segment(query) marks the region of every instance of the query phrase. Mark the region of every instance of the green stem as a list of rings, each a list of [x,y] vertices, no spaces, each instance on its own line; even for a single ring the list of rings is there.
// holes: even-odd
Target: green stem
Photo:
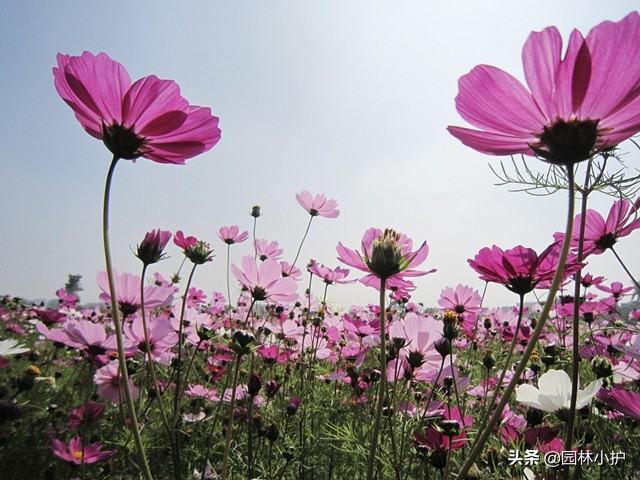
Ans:
[[[568,190],[568,209],[566,229],[556,272],[553,278],[546,301],[538,321],[520,361],[509,384],[504,392],[503,396],[487,426],[480,435],[458,474],[456,478],[460,480],[464,479],[482,451],[487,440],[492,435],[493,427],[497,424],[504,409],[517,385],[522,374],[542,332],[554,302],[555,296],[562,281],[566,261],[570,250],[575,204],[575,187],[573,166],[567,166]]]
[[[380,428],[380,423],[387,383],[386,366],[387,366],[386,355],[386,312],[385,301],[386,279],[381,277],[380,282],[380,294],[379,298],[380,310],[380,365],[381,377],[379,386],[376,410],[373,430],[367,466],[367,480],[373,480],[374,476],[375,462],[377,446],[378,436]]]
[[[294,268],[297,261],[301,252],[302,247],[305,241],[310,229],[311,223],[314,217],[315,216],[311,215],[308,224],[301,242],[298,248],[298,250],[294,259],[291,265],[290,269],[288,273],[290,274],[293,269]]]
[[[136,413],[134,400],[130,389],[123,338],[122,325],[120,317],[114,278],[109,237],[109,215],[110,193],[113,175],[116,166],[119,159],[114,157],[109,168],[105,185],[103,208],[103,240],[107,275],[111,299],[112,314],[116,337],[118,355],[118,359],[124,394],[131,421],[130,426],[140,463],[140,468],[144,477],[148,480],[152,480],[152,475],[148,463],[144,447],[138,426],[138,421]]]
[[[639,283],[628,269],[616,251],[611,246],[611,250],[618,261],[631,280],[634,284],[636,288],[640,291],[640,285]]]
[[[232,389],[230,403],[230,407],[226,430],[225,441],[225,447],[222,466],[221,480],[227,480],[228,462],[232,433],[235,399],[240,366],[242,355],[237,354],[235,369],[233,374]],[[222,397],[220,401],[223,401]]]

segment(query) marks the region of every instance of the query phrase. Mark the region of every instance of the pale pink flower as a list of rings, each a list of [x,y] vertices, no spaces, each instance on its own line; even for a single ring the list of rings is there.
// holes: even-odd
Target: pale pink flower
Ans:
[[[557,28],[549,27],[540,32],[531,33],[523,48],[524,73],[529,90],[510,74],[491,66],[480,64],[459,80],[459,92],[456,98],[456,107],[461,116],[479,130],[450,126],[449,132],[468,146],[486,154],[497,155],[521,154],[539,157],[549,162],[568,165],[587,159],[599,151],[613,147],[640,131],[640,63],[636,62],[640,55],[640,14],[633,12],[618,22],[605,21],[591,30],[585,39],[579,31],[573,30],[563,59],[562,38]]]
[[[442,290],[438,304],[441,311],[452,311],[459,315],[464,315],[468,314],[477,315],[482,311],[481,305],[482,299],[478,291],[468,286],[458,284],[455,289],[447,287]]]
[[[258,265],[253,257],[249,256],[244,256],[241,261],[241,270],[234,264],[231,265],[231,270],[233,274],[240,283],[249,290],[254,301],[263,301],[268,299],[277,302],[284,302],[295,301],[298,297],[296,290],[297,286],[295,280],[291,277],[283,277],[281,266],[274,260],[270,259],[266,259]]]
[[[359,281],[368,286],[380,289],[381,281],[384,277],[387,289],[402,287],[406,290],[411,286],[404,277],[413,277],[425,275],[434,272],[435,268],[429,271],[422,271],[413,269],[425,261],[429,251],[425,241],[417,250],[413,251],[413,242],[405,235],[388,229],[384,231],[376,228],[370,228],[365,233],[361,242],[362,253],[346,247],[339,243],[336,249],[338,253],[338,260],[368,274]]]
[[[128,316],[139,310],[141,306],[141,277],[128,273],[120,275],[114,270],[113,272],[118,304],[124,316]],[[167,285],[160,286],[154,285],[144,287],[145,305],[145,309],[151,309],[166,306],[172,303],[175,290],[173,286]],[[107,274],[105,271],[99,273],[97,278],[98,284],[102,291],[99,298],[106,303],[111,303],[111,297]]]
[[[225,226],[221,227],[218,233],[219,238],[225,243],[229,245],[237,243],[241,243],[245,241],[249,237],[249,233],[246,231],[241,232],[237,224],[232,226]]]
[[[302,190],[300,193],[296,194],[296,199],[301,206],[312,216],[321,216],[329,218],[335,218],[339,216],[339,211],[337,208],[337,202],[331,199],[327,199],[322,193],[314,196],[307,190]]]
[[[269,241],[262,239],[257,239],[255,242],[255,247],[257,254],[258,258],[263,261],[267,259],[275,260],[279,260],[283,252],[283,250],[279,248],[278,242],[276,241],[269,242]]]
[[[96,55],[85,51],[81,56],[57,55],[57,66],[53,70],[55,87],[62,98],[72,109],[83,128],[94,138],[101,139],[116,158],[135,160],[141,156],[159,163],[184,164],[185,160],[207,151],[219,141],[221,134],[218,124],[219,119],[211,114],[211,109],[191,105],[181,96],[179,87],[174,81],[158,79],[155,75],[144,77],[132,84],[130,77],[124,67],[103,53]]]
[[[308,271],[320,278],[328,285],[335,284],[345,284],[354,283],[356,280],[345,280],[349,273],[349,269],[343,269],[337,266],[335,269],[331,269],[322,264],[318,264],[313,259],[307,266]]]
[[[118,361],[110,362],[97,370],[94,376],[94,381],[97,385],[98,394],[104,398],[111,401],[116,404],[120,404],[120,399],[124,397],[124,389],[121,383],[121,378]],[[131,377],[129,377],[129,384],[132,398],[137,399],[139,392],[135,386]]]

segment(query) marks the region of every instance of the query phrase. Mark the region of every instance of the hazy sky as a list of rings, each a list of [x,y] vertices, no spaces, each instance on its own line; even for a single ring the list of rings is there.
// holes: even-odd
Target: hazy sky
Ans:
[[[221,226],[235,224],[250,231],[252,204],[263,207],[256,236],[280,242],[288,261],[292,261],[309,217],[294,199],[302,188],[336,199],[342,214],[336,219],[315,218],[298,264],[303,267],[311,257],[334,268],[338,240],[355,249],[367,227],[392,227],[431,247],[425,267],[439,272],[418,280],[414,300],[434,305],[443,287],[464,283],[482,290],[483,284],[466,263],[483,247],[495,244],[507,249],[519,244],[542,250],[564,225],[565,193],[539,199],[498,186],[487,164],[499,166],[499,158],[486,156],[465,147],[445,131],[448,124],[465,125],[453,107],[458,78],[479,63],[495,65],[522,79],[521,49],[530,31],[556,24],[565,39],[574,27],[585,33],[603,20],[618,20],[640,5],[638,1],[565,0],[367,1],[109,1],[11,1],[0,5],[1,95],[0,126],[1,162],[0,195],[0,294],[51,298],[70,273],[83,275],[83,301],[97,300],[96,273],[104,268],[101,237],[102,194],[110,156],[103,144],[85,133],[54,89],[52,71],[58,53],[105,52],[125,66],[133,79],[152,74],[177,81],[189,103],[210,106],[219,119],[223,138],[214,149],[179,166],[162,165],[143,159],[118,164],[112,192],[112,241],[116,269],[139,274],[140,264],[130,251],[152,227],[178,231],[210,241],[218,257],[197,272],[194,284],[210,295],[213,290],[225,291],[225,246],[215,235]],[[376,302],[376,292],[359,285],[331,288],[329,297],[343,304]],[[593,258],[587,270],[629,283],[612,255]],[[620,243],[619,252],[633,271],[639,272],[638,232]],[[487,305],[511,303],[515,300],[503,287],[491,285],[487,294]],[[172,245],[169,258],[156,268],[166,276],[177,270],[183,255]],[[622,146],[631,172],[639,167],[640,152],[629,142]],[[592,206],[606,214],[613,200],[594,195]],[[250,242],[232,248],[232,261],[251,253]]]

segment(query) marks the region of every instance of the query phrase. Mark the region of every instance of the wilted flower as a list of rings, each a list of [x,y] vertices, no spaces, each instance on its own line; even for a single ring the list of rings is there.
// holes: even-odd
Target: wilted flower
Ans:
[[[195,264],[200,265],[213,260],[213,250],[211,249],[209,244],[192,236],[185,237],[182,231],[177,231],[174,237],[174,243],[183,250],[184,255],[188,258]]]

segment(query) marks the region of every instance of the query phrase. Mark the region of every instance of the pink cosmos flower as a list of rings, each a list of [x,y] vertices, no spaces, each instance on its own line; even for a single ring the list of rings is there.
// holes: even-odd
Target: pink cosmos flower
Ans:
[[[296,199],[301,206],[312,216],[321,216],[329,218],[335,218],[339,216],[339,211],[337,208],[337,202],[331,199],[327,199],[322,193],[314,196],[307,190],[302,190],[300,193],[296,194]]]
[[[539,256],[533,249],[520,246],[504,251],[495,245],[491,248],[484,247],[473,260],[468,260],[469,265],[479,274],[481,279],[490,282],[499,283],[516,294],[523,295],[530,292],[542,282],[550,282],[555,274],[559,257],[559,243],[554,243],[548,247]],[[581,267],[580,263],[567,261],[564,272],[565,277],[574,273]]]
[[[258,258],[263,261],[267,259],[279,260],[283,252],[283,250],[279,248],[278,242],[276,241],[269,242],[263,239],[257,239],[255,242],[255,247],[257,254]]]
[[[103,53],[96,55],[85,51],[81,56],[57,55],[57,66],[53,70],[55,87],[61,97],[72,109],[83,128],[94,138],[101,139],[116,158],[135,160],[141,156],[159,163],[184,164],[185,160],[207,151],[219,141],[221,134],[218,124],[219,119],[212,115],[209,108],[190,105],[181,95],[178,85],[174,81],[158,79],[155,75],[144,77],[132,84],[130,77],[124,67]]]
[[[468,286],[458,284],[455,289],[447,287],[442,290],[438,305],[442,311],[452,311],[459,315],[467,315],[465,314],[478,315],[482,310],[481,306],[482,298],[478,291]]]
[[[278,302],[284,302],[295,301],[298,297],[296,290],[297,286],[295,280],[291,277],[283,277],[281,267],[275,260],[267,259],[257,265],[255,259],[250,256],[244,256],[241,261],[241,270],[234,264],[230,265],[233,274],[240,283],[250,291],[252,298],[256,301],[263,301],[268,299]]]
[[[320,278],[328,285],[335,284],[347,284],[355,282],[355,280],[345,280],[349,273],[349,269],[343,269],[337,266],[335,269],[331,269],[322,264],[318,264],[313,259],[307,266],[308,271]]]
[[[143,240],[136,250],[136,256],[142,261],[144,265],[150,265],[156,263],[167,256],[163,252],[172,235],[170,231],[154,230],[147,232]]]
[[[637,420],[640,420],[640,394],[633,391],[627,390],[623,387],[617,386],[610,390],[602,389],[598,392],[597,397],[609,406],[620,412],[626,416],[631,417]]]
[[[414,270],[414,268],[422,264],[428,255],[429,250],[425,241],[417,250],[412,251],[413,243],[406,235],[388,229],[384,231],[376,228],[370,228],[365,233],[361,242],[362,253],[348,248],[339,243],[336,249],[338,253],[338,260],[368,274],[359,281],[364,284],[379,289],[381,284],[380,279],[385,278],[387,288],[406,286],[406,281],[404,277],[412,277],[426,275],[436,270],[424,271]]]
[[[101,442],[90,443],[83,446],[83,439],[78,435],[71,440],[68,446],[63,442],[54,438],[52,440],[52,450],[55,455],[62,459],[75,465],[90,464],[99,462],[107,459],[115,454],[116,450],[102,450],[102,446]]]
[[[185,237],[182,231],[178,230],[174,236],[174,244],[183,249],[183,254],[195,264],[200,265],[213,260],[214,255],[209,243],[197,239],[196,237],[190,236]]]
[[[94,376],[94,381],[97,385],[98,394],[104,398],[111,401],[116,404],[120,404],[120,399],[124,397],[124,390],[121,384],[121,378],[118,361],[115,360],[98,369]],[[132,396],[135,400],[138,396],[139,392],[135,386],[131,377],[129,377],[129,384]]]
[[[90,399],[87,403],[73,409],[69,416],[68,421],[71,426],[79,427],[90,424],[98,420],[103,414],[106,408],[105,404],[99,404]]]
[[[124,316],[128,316],[140,309],[141,305],[140,289],[141,285],[141,277],[128,273],[120,275],[114,269],[115,290],[116,288],[118,304]],[[145,309],[151,309],[172,304],[175,289],[172,285],[162,286],[151,285],[144,288],[145,304]],[[111,303],[110,289],[106,272],[103,271],[98,274],[97,278],[98,284],[102,291],[99,298],[106,303]]]
[[[219,238],[225,243],[229,245],[237,243],[241,243],[245,241],[249,237],[249,233],[246,231],[241,232],[237,224],[232,226],[225,226],[221,227],[218,233]]]
[[[67,292],[65,288],[61,288],[56,291],[56,295],[63,306],[72,307],[76,305],[79,299],[79,298],[76,294]]]
[[[626,287],[620,282],[612,282],[610,287],[605,285],[597,285],[596,288],[600,290],[610,294],[615,300],[619,300],[621,298],[626,294],[634,290],[634,287]]]
[[[456,107],[461,116],[479,130],[450,126],[449,132],[468,146],[486,154],[497,155],[521,154],[538,157],[552,163],[569,165],[587,159],[599,151],[611,148],[640,131],[640,65],[636,60],[640,55],[640,14],[633,12],[618,22],[603,22],[591,30],[585,39],[579,31],[573,30],[563,59],[563,48],[561,35],[556,27],[549,27],[540,32],[531,33],[523,48],[524,73],[529,90],[510,74],[491,66],[481,64],[459,79],[459,92],[456,98]]]
[[[640,208],[640,198],[633,203],[627,199],[622,199],[615,202],[609,212],[606,221],[600,213],[592,209],[586,211],[583,253],[585,257],[591,254],[601,254],[616,244],[619,238],[629,235],[633,231],[640,228],[640,218],[637,213]],[[574,220],[572,240],[572,248],[577,249],[579,240],[582,217],[579,213]],[[564,237],[564,233],[556,233],[553,239],[560,240]]]

